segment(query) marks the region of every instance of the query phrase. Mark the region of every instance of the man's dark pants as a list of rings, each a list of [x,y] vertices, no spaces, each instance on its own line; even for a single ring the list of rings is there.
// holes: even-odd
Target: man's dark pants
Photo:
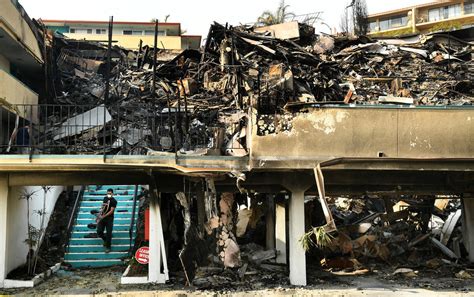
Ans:
[[[98,236],[104,240],[106,248],[110,249],[111,245],[113,226],[113,218],[105,218],[100,221],[97,226],[97,232]],[[106,231],[106,235],[104,235],[104,228]]]

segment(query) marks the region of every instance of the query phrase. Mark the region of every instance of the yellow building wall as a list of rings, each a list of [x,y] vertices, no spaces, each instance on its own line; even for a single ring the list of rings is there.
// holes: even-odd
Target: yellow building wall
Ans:
[[[113,43],[113,45],[118,45],[125,48],[132,49],[137,49],[139,44],[140,40],[143,40],[143,45],[153,46],[154,42],[154,35],[113,35],[112,40],[117,42]],[[158,36],[158,48],[173,49],[182,49],[181,36]],[[66,33],[65,35],[70,38],[77,39],[94,40],[107,42],[108,35],[104,34],[86,34]]]
[[[37,61],[43,63],[41,51],[38,45],[38,43],[31,29],[11,1],[7,0],[0,0],[0,27],[3,29],[15,39],[22,43],[25,48],[35,57]]]
[[[30,105],[34,105],[38,104],[38,94],[33,91],[26,86],[24,84],[8,73],[1,69],[0,70],[0,105],[12,111],[16,110],[9,105],[23,104]],[[30,106],[17,106],[16,108],[22,117],[36,123],[37,122],[36,107],[31,108]]]

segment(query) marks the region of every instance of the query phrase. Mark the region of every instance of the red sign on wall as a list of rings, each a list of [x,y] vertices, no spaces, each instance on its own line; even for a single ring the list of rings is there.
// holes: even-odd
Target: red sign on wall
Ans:
[[[139,264],[148,264],[149,262],[149,247],[142,247],[138,249],[135,254],[135,258]]]
[[[148,207],[145,211],[145,240],[148,241],[149,241],[149,234],[150,218],[150,210]]]

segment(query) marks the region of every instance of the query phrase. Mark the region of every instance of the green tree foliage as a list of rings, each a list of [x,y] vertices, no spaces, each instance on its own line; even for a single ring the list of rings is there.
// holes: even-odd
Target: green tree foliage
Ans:
[[[289,5],[285,5],[285,0],[281,0],[279,5],[277,9],[273,12],[269,10],[264,11],[258,19],[257,22],[261,23],[265,25],[272,25],[277,24],[284,23],[286,18],[293,17],[296,15],[293,13],[288,11]]]

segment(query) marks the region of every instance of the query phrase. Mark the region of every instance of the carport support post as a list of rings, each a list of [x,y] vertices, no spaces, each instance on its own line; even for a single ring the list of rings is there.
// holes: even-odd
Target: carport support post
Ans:
[[[204,202],[205,194],[204,192],[199,186],[196,192],[197,203],[198,223],[198,227],[201,231],[204,227],[206,217],[205,206],[205,200]]]
[[[275,204],[273,196],[274,195],[268,194],[266,196],[266,207],[267,205],[265,219],[266,217],[266,249],[268,250],[275,249]]]
[[[290,274],[289,272],[290,283],[293,285],[302,286],[306,286],[306,258],[305,251],[299,239],[305,234],[305,222],[304,199],[304,195],[307,189],[312,185],[314,185],[314,180],[310,175],[300,174],[292,174],[287,176],[281,181],[283,186],[291,192],[291,196],[289,202],[289,266]]]
[[[275,246],[277,253],[276,263],[287,264],[286,229],[286,214],[285,201],[281,201],[276,203],[275,212],[275,235],[276,237]]]
[[[6,277],[6,255],[7,233],[7,207],[9,187],[8,186],[8,176],[5,174],[0,174],[0,288],[4,288],[4,281]]]
[[[474,195],[465,194],[462,200],[463,207],[462,212],[463,210],[463,234],[465,246],[468,252],[469,256],[469,261],[474,264]]]
[[[305,234],[304,200],[305,188],[292,189],[289,205],[289,256],[290,278],[291,285],[306,286],[306,263],[305,252],[299,239]]]
[[[160,205],[158,200],[159,196],[157,190],[151,187],[152,192],[150,198],[150,225],[149,254],[149,264],[148,281],[151,283],[165,283],[168,278],[168,271],[164,246],[164,240],[162,228],[161,216],[160,209]],[[161,260],[163,260],[164,273],[161,273],[161,267],[162,265]]]

